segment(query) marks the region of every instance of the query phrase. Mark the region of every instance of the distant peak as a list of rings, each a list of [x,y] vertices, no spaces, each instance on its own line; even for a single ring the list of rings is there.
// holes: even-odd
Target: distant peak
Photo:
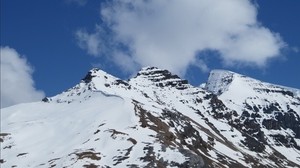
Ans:
[[[89,71],[99,71],[101,69],[97,68],[93,68]]]
[[[171,72],[165,69],[161,69],[156,67],[144,67],[146,68],[142,68],[138,73],[137,76],[143,76],[141,77],[146,78],[154,82],[159,82],[161,81],[178,79],[181,80],[179,76],[171,73]]]
[[[93,77],[94,77],[96,76],[92,75],[92,72],[88,72],[88,74],[81,80],[84,81],[86,83],[90,83],[91,82]]]
[[[140,72],[141,71],[146,71],[159,70],[159,69],[160,68],[151,66],[148,66],[141,68]]]
[[[213,71],[212,69],[210,73],[214,73],[223,74],[236,74],[236,73],[228,70],[220,69],[213,69]]]
[[[142,69],[138,72],[137,76],[145,76],[149,77],[154,76],[162,76],[160,75],[172,78],[180,78],[180,77],[174,74],[173,74],[169,71],[165,69],[161,69],[157,67],[154,67],[149,66],[145,67],[141,68]]]
[[[111,77],[109,78],[117,78],[113,76],[98,68],[92,68],[86,75],[82,80],[83,81],[86,83],[90,83],[91,82],[93,78],[98,77],[103,78],[103,77],[107,79],[107,78]]]
[[[108,73],[104,71],[99,68],[92,68],[89,72],[95,75],[104,75],[108,74]]]
[[[251,92],[259,92],[260,94],[277,93],[281,92],[279,93],[287,94],[291,96],[294,94],[298,96],[300,92],[298,89],[290,88],[283,86],[278,85],[265,82],[237,73],[230,71],[216,69],[218,70],[213,70],[211,71],[208,79],[206,84],[205,85],[205,89],[217,95],[220,95],[229,90],[238,90],[243,91],[239,94],[243,93],[248,94]],[[246,93],[246,92],[247,89],[250,92]]]
[[[169,71],[165,69],[161,69],[156,67],[152,67],[148,66],[143,68],[138,72],[136,77],[133,79],[130,80],[140,80],[144,81],[144,80],[153,82],[156,85],[160,87],[169,86],[175,86],[182,89],[184,84],[188,84],[188,81],[186,80],[181,79],[178,75],[174,74]]]
[[[235,75],[240,75],[231,71],[219,69],[215,69],[210,72],[208,80],[205,86],[205,88],[213,93],[218,95],[222,93],[228,89],[228,87],[233,80]]]

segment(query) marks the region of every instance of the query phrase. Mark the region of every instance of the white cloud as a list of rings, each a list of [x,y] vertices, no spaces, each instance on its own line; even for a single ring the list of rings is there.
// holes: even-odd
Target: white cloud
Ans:
[[[0,49],[1,61],[1,108],[9,106],[20,103],[35,101],[40,100],[46,95],[41,91],[37,90],[34,86],[34,82],[32,78],[33,69],[28,63],[25,58],[21,57],[17,52],[17,51],[11,48],[7,47],[2,47],[2,45]]]
[[[79,48],[80,47],[87,50],[88,54],[95,56],[99,55],[99,54],[102,50],[102,42],[100,37],[100,33],[97,31],[94,33],[89,33],[85,30],[79,30],[76,32],[76,36],[78,41]]]
[[[279,35],[270,30],[257,21],[257,7],[248,0],[228,0],[224,1],[216,0],[143,0],[139,1],[131,0],[109,0],[106,5],[102,5],[101,12],[101,16],[105,24],[112,32],[113,37],[111,39],[103,38],[108,35],[98,29],[93,33],[84,32],[84,35],[77,35],[81,45],[85,45],[88,52],[93,55],[107,55],[97,46],[109,43],[105,48],[116,51],[109,54],[120,53],[124,48],[114,47],[121,44],[126,47],[129,52],[126,55],[126,62],[134,62],[141,66],[156,66],[168,69],[176,73],[184,74],[188,66],[194,64],[204,71],[208,69],[201,57],[201,52],[212,50],[219,53],[225,65],[235,65],[236,63],[263,67],[269,59],[279,56],[284,44]],[[114,62],[122,61],[122,57],[117,57],[112,55]]]
[[[126,70],[126,72],[132,73],[136,71],[138,69],[138,65],[137,64],[131,57],[127,55],[123,52],[116,52],[111,55],[113,56],[112,59],[114,60],[111,60],[121,68]]]

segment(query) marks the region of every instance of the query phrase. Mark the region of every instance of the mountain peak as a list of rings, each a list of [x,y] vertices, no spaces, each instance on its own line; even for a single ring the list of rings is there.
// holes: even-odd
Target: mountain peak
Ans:
[[[146,76],[150,78],[148,79],[157,79],[157,77],[164,77],[166,79],[180,79],[180,77],[171,73],[170,71],[163,69],[162,69],[155,67],[148,67],[150,66],[142,68],[138,73],[137,76]]]
[[[79,83],[73,87],[63,92],[62,93],[52,97],[47,97],[42,100],[46,102],[50,101],[63,102],[68,102],[68,103],[72,102],[76,100],[80,101],[89,98],[93,92],[100,92],[104,94],[116,94],[117,90],[121,89],[125,89],[128,88],[129,84],[127,82],[120,79],[116,77],[111,75],[104,71],[98,68],[94,68],[89,71],[83,79],[81,79],[80,83]]]
[[[184,89],[183,85],[189,84],[188,83],[188,81],[186,80],[181,79],[179,76],[174,74],[167,70],[158,68],[156,67],[144,67],[138,72],[135,78],[129,80],[132,81],[130,82],[137,81],[135,82],[144,81],[142,82],[148,85],[150,84],[154,84],[157,86],[161,87],[170,86],[175,87],[179,89]]]
[[[218,95],[222,93],[226,90],[228,89],[228,87],[233,80],[235,74],[237,75],[239,74],[233,73],[235,72],[225,70],[217,69],[215,70],[213,70],[210,72],[208,80],[205,86],[205,90],[206,89],[211,92]]]
[[[90,83],[92,80],[92,79],[96,77],[97,78],[103,78],[108,79],[108,77],[115,78],[117,78],[113,76],[98,68],[94,68],[90,70],[87,74],[87,75],[81,80],[86,83]]]
[[[238,94],[244,94],[244,96],[249,96],[250,92],[256,92],[260,94],[268,94],[281,92],[288,95],[292,96],[294,94],[299,94],[299,89],[296,89],[278,85],[265,82],[240,74],[231,71],[218,69],[216,70],[212,70],[210,73],[209,77],[205,86],[205,89],[217,95],[220,95],[229,90],[239,90],[244,91],[242,92],[238,92]],[[249,91],[244,93],[242,93],[247,90]]]

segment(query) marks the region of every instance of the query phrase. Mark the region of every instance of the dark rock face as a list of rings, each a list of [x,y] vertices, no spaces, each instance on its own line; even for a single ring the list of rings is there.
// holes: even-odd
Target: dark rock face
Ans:
[[[272,136],[278,144],[275,144],[280,146],[281,144],[288,148],[292,147],[299,148],[299,144],[296,143],[294,138],[299,138],[300,130],[300,124],[299,115],[292,113],[276,112],[275,114],[274,112],[275,118],[273,119],[264,119],[262,123],[266,129],[273,130],[279,130],[284,129],[282,130],[290,129],[295,133],[295,137],[281,135],[281,134],[272,135]]]
[[[86,83],[90,83],[91,82],[93,77],[95,77],[95,75],[92,75],[94,70],[94,72],[98,71],[98,69],[94,69],[88,72],[88,74],[81,80],[84,81]]]
[[[295,136],[296,138],[300,138],[300,119],[298,114],[292,113],[276,113],[276,118],[280,126],[284,129],[290,128],[290,129],[294,131],[296,135]]]
[[[266,113],[270,114],[274,112],[277,112],[282,111],[277,107],[279,107],[278,103],[271,103],[271,104],[263,108],[263,112]]]
[[[259,152],[263,152],[265,148],[264,144],[261,143],[261,142],[257,140],[253,137],[247,134],[244,134],[245,138],[246,139],[241,142],[246,146],[252,151]]]
[[[41,100],[44,102],[50,102],[50,98],[49,98],[46,97]]]
[[[212,112],[220,111],[224,111],[227,110],[226,106],[224,104],[221,100],[218,99],[216,95],[212,95],[211,99],[210,100],[210,104],[212,108]]]
[[[300,122],[299,117],[297,114],[290,112],[278,112],[276,105],[271,105],[269,109],[276,109],[275,111],[271,110],[267,111],[267,115],[268,114],[274,115],[274,118],[268,119],[262,119],[262,126],[269,130],[279,130],[284,129],[282,130],[291,129],[295,133],[295,137],[286,137],[280,134],[271,136],[277,141],[279,146],[282,144],[287,147],[293,147],[298,148],[297,144],[291,142],[295,142],[294,138],[299,138],[299,133],[300,127],[299,129]],[[239,121],[231,123],[232,126],[238,129],[242,132],[246,139],[241,142],[251,150],[257,152],[263,152],[267,144],[264,133],[261,129],[260,125],[258,121],[262,116],[252,108],[246,108],[248,109],[253,110],[250,114],[246,109],[242,114]]]
[[[150,163],[146,166],[153,167],[165,167],[169,166],[182,167],[191,167],[200,168],[205,167],[205,163],[198,150],[202,150],[207,151],[208,144],[204,141],[202,139],[198,131],[191,124],[186,117],[179,113],[166,110],[163,111],[161,117],[156,117],[146,110],[141,107],[140,102],[134,101],[135,109],[137,115],[140,116],[140,123],[143,128],[149,128],[157,133],[156,138],[163,143],[165,147],[174,148],[174,146],[185,156],[190,160],[183,163],[177,163],[174,161],[170,162],[164,161],[163,157],[158,160],[154,157],[155,153],[152,146],[149,144],[144,149],[146,152],[146,156],[139,158],[142,160]],[[192,144],[187,143],[186,140],[190,138],[193,139]],[[169,132],[170,128],[175,129],[175,133]],[[166,119],[170,120],[172,122],[167,123],[163,121]],[[183,126],[183,130],[179,130],[178,125]],[[187,147],[189,150],[184,149],[183,146]],[[162,150],[165,150],[163,146]]]
[[[266,140],[265,133],[261,129],[260,120],[263,127],[269,130],[273,130],[290,129],[295,133],[295,137],[287,137],[280,134],[271,136],[276,140],[278,146],[282,144],[286,147],[290,147],[299,148],[294,138],[299,138],[300,122],[299,115],[293,110],[288,108],[288,111],[283,111],[281,106],[277,102],[273,103],[268,103],[268,106],[262,107],[259,105],[252,106],[244,102],[245,108],[243,112],[242,112],[240,116],[234,111],[230,111],[222,101],[218,99],[217,95],[208,95],[204,98],[210,101],[210,105],[212,109],[212,115],[217,119],[226,119],[231,126],[236,129],[240,131],[245,138],[241,142],[252,151],[259,152],[259,153],[263,152],[268,144]],[[274,117],[270,119],[262,119],[260,109],[264,113],[269,115],[273,115]],[[287,91],[285,95],[292,96]],[[232,120],[232,118],[237,118],[235,117],[239,117],[239,119]]]
[[[294,97],[294,93],[290,91],[282,89],[277,90],[273,89],[255,89],[262,92],[271,93],[279,93],[287,96]]]
[[[161,87],[169,87],[167,86],[178,88],[176,89],[182,90],[188,88],[184,85],[188,84],[188,81],[182,79],[177,75],[172,74],[170,71],[166,70],[159,69],[155,67],[150,67],[145,69],[144,69],[139,72],[138,71],[137,77],[139,76],[143,76],[145,77],[156,84],[156,86]]]
[[[271,129],[276,130],[280,130],[281,127],[279,122],[277,120],[273,119],[264,119],[262,123],[265,127],[266,128],[270,130]]]
[[[151,81],[156,82],[163,81],[169,79],[180,79],[180,77],[176,75],[173,74],[167,70],[161,70],[157,68],[153,67],[149,68],[148,68],[144,71],[138,73],[137,76],[141,75],[148,76]]]
[[[122,80],[119,80],[119,79],[115,81],[116,85],[121,85],[128,86],[130,85],[126,82]]]
[[[245,167],[237,162],[235,162],[225,155],[219,153],[219,160],[222,164],[213,161],[207,157],[209,150],[214,149],[215,141],[214,137],[209,137],[205,141],[200,133],[200,128],[205,129],[200,125],[187,116],[184,115],[177,111],[167,110],[162,110],[161,115],[159,116],[155,116],[149,111],[145,110],[142,106],[138,101],[134,101],[136,115],[140,116],[140,121],[141,127],[145,128],[149,128],[157,133],[156,137],[165,147],[173,148],[178,150],[185,156],[190,159],[184,163],[168,162],[163,159],[164,158],[158,159],[153,157],[155,153],[152,146],[150,144],[143,149],[146,151],[146,156],[139,158],[142,160],[150,163],[146,166],[150,167],[155,165],[161,167],[171,166],[179,167],[183,167],[208,168],[217,166],[222,168],[225,165],[232,167]],[[251,150],[256,151],[261,151],[255,148],[264,148],[257,145],[261,143],[256,140],[253,141],[249,140],[250,147],[252,147]],[[218,132],[219,136],[223,137],[228,145],[234,148],[226,138],[215,128],[213,124],[207,121],[211,128]],[[174,129],[174,132],[169,131]],[[247,157],[252,158],[251,155]],[[237,115],[232,113],[231,115]],[[259,164],[255,162],[254,164]],[[210,134],[209,132],[206,133]]]

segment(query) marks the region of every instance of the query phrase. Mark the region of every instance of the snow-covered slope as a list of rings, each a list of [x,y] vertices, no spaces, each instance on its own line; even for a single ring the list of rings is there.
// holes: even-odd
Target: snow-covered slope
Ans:
[[[228,71],[216,70],[212,72],[207,83],[204,88],[194,87],[184,80],[166,70],[150,67],[145,67],[133,78],[127,81],[122,80],[98,69],[92,69],[77,85],[54,97],[48,97],[39,102],[23,104],[1,109],[1,167],[166,167],[300,167],[300,154],[299,120],[300,106],[299,90],[282,87],[266,83]]]
[[[246,137],[244,144],[255,151],[262,152],[272,148],[273,152],[277,152],[289,159],[295,162],[300,162],[300,155],[299,151],[300,147],[300,117],[300,102],[299,89],[285,87],[264,82],[229,71],[219,70],[215,70],[211,72],[205,88],[218,96],[219,99],[229,108],[237,112],[239,117],[239,121],[234,121],[230,124],[237,126],[239,125],[243,128],[241,130],[250,135]]]

